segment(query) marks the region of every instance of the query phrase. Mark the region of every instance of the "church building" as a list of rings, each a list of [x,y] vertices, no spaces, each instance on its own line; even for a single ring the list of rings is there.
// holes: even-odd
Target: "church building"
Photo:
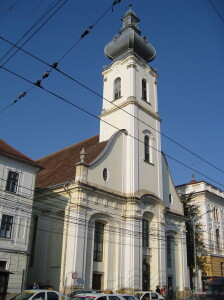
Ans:
[[[154,48],[141,33],[138,27],[139,20],[131,7],[122,18],[122,27],[119,35],[115,35],[112,41],[105,46],[105,55],[112,61],[103,69],[103,99],[99,135],[95,136],[42,158],[36,162],[44,168],[37,175],[31,251],[32,255],[29,268],[29,283],[36,281],[51,285],[63,293],[68,293],[77,288],[106,290],[104,289],[130,291],[138,290],[155,291],[156,286],[172,286],[177,298],[184,296],[189,288],[189,282],[187,266],[185,220],[182,203],[175,189],[167,162],[161,150],[160,119],[158,112],[157,87],[158,74],[148,63],[155,58],[156,52]]]

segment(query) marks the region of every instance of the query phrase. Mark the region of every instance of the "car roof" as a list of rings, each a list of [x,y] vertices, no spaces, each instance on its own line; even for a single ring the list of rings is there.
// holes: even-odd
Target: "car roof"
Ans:
[[[86,296],[90,297],[94,297],[95,298],[102,295],[102,293],[86,293],[82,292],[82,293],[74,295],[73,297],[72,295],[72,298],[77,297],[88,297]]]
[[[134,294],[141,293],[155,293],[157,292],[149,291],[135,291]]]
[[[53,292],[60,293],[58,291],[45,289],[27,289],[29,290],[25,290],[21,292],[28,292],[32,293],[41,292]]]
[[[137,298],[133,295],[128,294],[114,293],[109,294],[111,293],[79,293],[81,294],[77,294],[72,297],[72,298],[75,297],[86,297],[84,296],[91,297],[95,297],[93,298],[104,296],[119,296],[117,297],[121,296],[119,297],[126,296],[131,296],[135,298]]]

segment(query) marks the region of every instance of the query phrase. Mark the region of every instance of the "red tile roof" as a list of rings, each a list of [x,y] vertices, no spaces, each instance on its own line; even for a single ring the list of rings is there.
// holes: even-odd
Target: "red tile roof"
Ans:
[[[37,166],[36,162],[27,156],[23,154],[5,142],[4,140],[0,139],[0,154],[4,155],[17,160],[20,160],[27,163],[32,164]]]
[[[36,162],[41,165],[44,169],[38,172],[37,175],[36,188],[44,188],[63,183],[70,180],[75,179],[76,163],[80,162],[80,151],[84,148],[87,155],[85,161],[88,164],[92,162],[102,151],[106,145],[107,141],[99,143],[99,135],[92,137],[66,148],[49,155],[38,160]]]

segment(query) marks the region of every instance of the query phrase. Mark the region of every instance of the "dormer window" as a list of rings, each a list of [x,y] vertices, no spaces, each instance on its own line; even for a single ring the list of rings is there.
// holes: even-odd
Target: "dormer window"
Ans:
[[[121,78],[119,77],[115,79],[114,84],[114,100],[116,100],[120,98],[121,96]]]
[[[147,101],[147,83],[145,79],[142,79],[142,99],[145,101]]]

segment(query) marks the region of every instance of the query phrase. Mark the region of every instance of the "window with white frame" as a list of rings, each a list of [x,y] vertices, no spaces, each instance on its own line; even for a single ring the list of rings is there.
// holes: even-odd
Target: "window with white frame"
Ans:
[[[143,247],[149,247],[149,221],[145,219],[143,219],[142,222],[142,239]]]
[[[16,172],[10,170],[8,173],[8,176],[6,184],[6,191],[10,192],[15,193],[17,192],[19,176],[19,174],[20,173]]]
[[[95,224],[94,245],[94,261],[101,262],[103,261],[103,254],[104,230],[104,223],[97,221],[96,220]]]
[[[150,162],[150,139],[148,135],[145,135],[144,140],[144,159],[146,162]]]
[[[121,78],[119,77],[115,79],[114,84],[114,99],[116,100],[120,98],[121,96]]]
[[[8,215],[4,214],[2,216],[0,232],[0,237],[5,238],[6,238],[10,239],[12,234],[13,220],[13,216]]]
[[[147,83],[145,79],[142,79],[142,99],[145,101],[147,101]]]

